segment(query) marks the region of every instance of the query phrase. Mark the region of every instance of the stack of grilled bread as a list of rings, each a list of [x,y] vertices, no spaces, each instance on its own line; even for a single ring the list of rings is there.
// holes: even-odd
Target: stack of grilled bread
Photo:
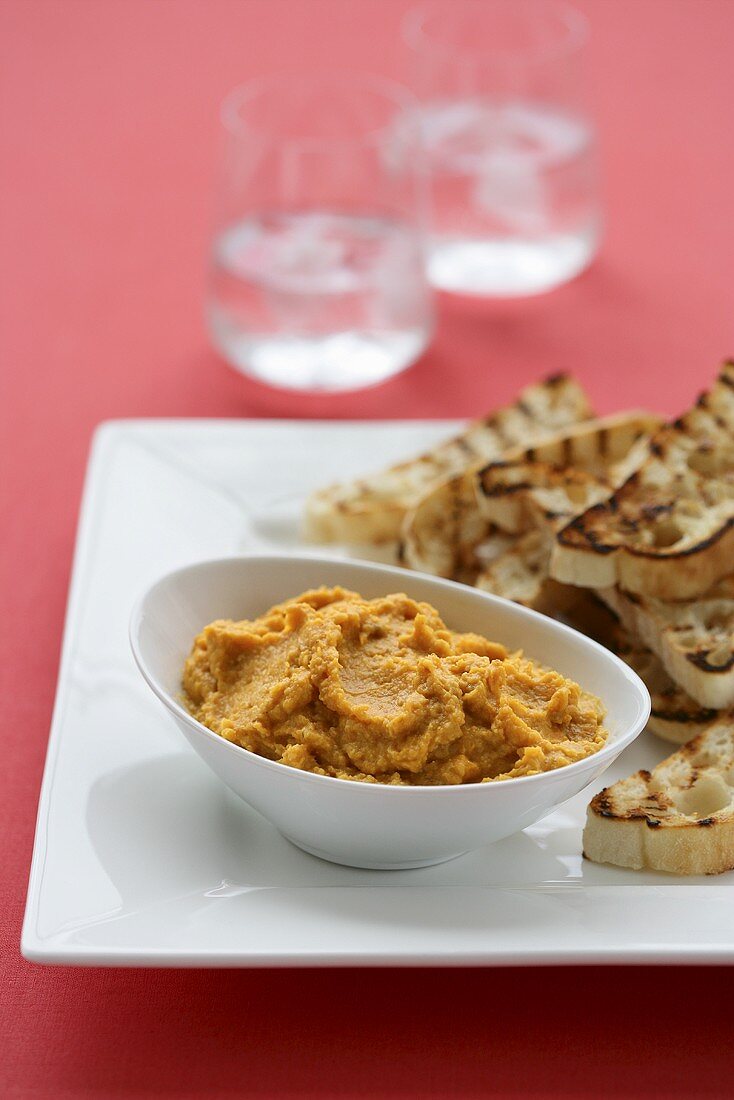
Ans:
[[[692,874],[721,872],[734,866],[734,363],[726,363],[713,386],[686,414],[669,424],[643,411],[596,419],[579,384],[562,375],[525,389],[513,404],[478,422],[433,452],[369,478],[319,491],[306,505],[306,532],[313,540],[349,543],[392,543],[403,565],[480,587],[575,624],[616,650],[646,681],[654,703],[649,728],[663,739],[686,745],[650,773],[641,773],[601,792],[591,803],[584,839],[585,855],[599,861]]]
[[[504,452],[526,440],[532,441],[591,418],[593,414],[582,387],[564,375],[550,378],[540,384],[527,387],[513,404],[472,423],[460,434],[434,449],[413,459],[354,482],[333,485],[312,495],[307,503],[305,518],[305,537],[317,542],[338,542],[348,544],[379,544],[399,539],[406,515],[426,491],[441,481],[500,457]]]

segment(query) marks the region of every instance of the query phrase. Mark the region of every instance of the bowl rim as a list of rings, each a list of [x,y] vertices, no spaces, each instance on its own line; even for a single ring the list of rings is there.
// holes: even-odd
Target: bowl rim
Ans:
[[[547,781],[555,775],[582,771],[599,762],[610,763],[642,733],[646,726],[651,712],[651,699],[647,687],[634,670],[604,646],[564,623],[500,596],[454,581],[422,572],[356,558],[346,558],[335,555],[245,552],[212,559],[203,559],[168,570],[147,586],[134,604],[129,618],[128,635],[134,660],[144,680],[170,713],[198,734],[202,734],[239,755],[243,754],[251,763],[272,773],[322,783],[366,791],[427,792],[446,793],[508,788]],[[145,604],[156,589],[176,576],[205,568],[213,569],[236,562],[266,562],[283,560],[362,568],[389,577],[417,577],[449,592],[457,590],[489,605],[510,608],[521,617],[541,623],[542,628],[572,636],[618,668],[637,694],[642,705],[639,717],[628,730],[593,754],[555,769],[493,782],[430,785],[373,783],[322,775],[268,759],[224,738],[193,717],[158,681],[147,665],[139,647],[139,635],[143,620]]]

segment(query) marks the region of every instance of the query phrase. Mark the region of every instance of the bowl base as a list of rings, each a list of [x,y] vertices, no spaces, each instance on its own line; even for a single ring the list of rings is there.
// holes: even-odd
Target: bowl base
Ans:
[[[375,862],[364,859],[341,857],[323,850],[311,847],[296,840],[287,834],[282,833],[285,839],[296,847],[309,854],[331,863],[358,868],[380,870],[399,870],[416,869],[444,863],[459,858],[468,852],[462,851],[449,855],[419,860],[395,862]]]

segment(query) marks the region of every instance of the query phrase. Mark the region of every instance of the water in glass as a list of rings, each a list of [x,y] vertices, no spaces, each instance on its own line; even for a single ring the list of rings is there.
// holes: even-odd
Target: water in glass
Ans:
[[[348,389],[380,382],[413,361],[426,345],[430,334],[428,294],[422,272],[424,259],[414,227],[392,218],[318,209],[256,214],[226,229],[215,241],[209,303],[210,326],[216,343],[231,361],[271,384],[308,389]]]
[[[433,227],[429,255],[429,276],[434,285],[447,290],[499,296],[534,294],[553,288],[582,271],[596,250],[600,230],[597,199],[593,131],[583,119],[537,104],[518,102],[495,103],[479,98],[427,102],[422,112],[424,139],[430,162]]]

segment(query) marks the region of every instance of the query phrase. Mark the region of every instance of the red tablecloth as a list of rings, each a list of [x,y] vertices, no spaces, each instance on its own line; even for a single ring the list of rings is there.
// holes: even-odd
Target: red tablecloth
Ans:
[[[437,342],[418,366],[389,384],[365,394],[318,401],[271,394],[230,374],[207,347],[200,311],[215,147],[217,103],[242,78],[291,66],[359,66],[401,76],[407,60],[397,32],[404,0],[6,0],[0,7],[2,63],[2,415],[3,715],[1,929],[4,977],[0,999],[0,1093],[15,1096],[252,1094],[265,1096],[730,1095],[732,1022],[717,995],[728,973],[699,969],[269,972],[82,971],[36,967],[19,959],[18,945],[37,798],[49,724],[79,495],[91,430],[103,418],[127,416],[438,416],[471,414],[509,396],[521,383],[558,368],[577,371],[603,411],[633,404],[678,411],[710,380],[721,357],[733,353],[734,187],[731,74],[734,51],[734,4],[729,0],[587,0],[594,35],[589,68],[602,138],[608,229],[601,257],[588,274],[549,297],[505,306],[442,301]]]

